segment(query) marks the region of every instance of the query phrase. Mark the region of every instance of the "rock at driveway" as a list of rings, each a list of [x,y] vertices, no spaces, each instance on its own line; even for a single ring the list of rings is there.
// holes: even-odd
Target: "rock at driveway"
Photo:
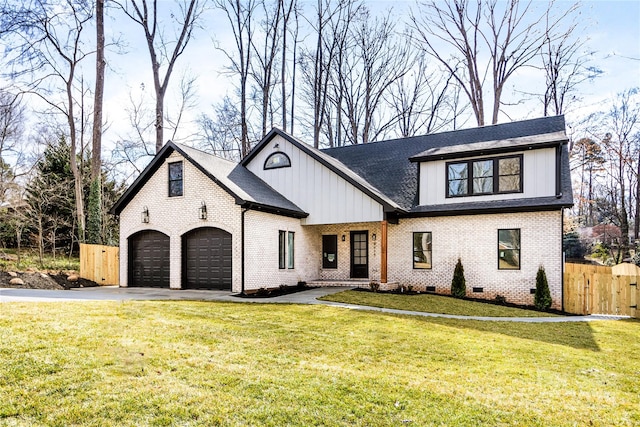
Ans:
[[[25,284],[23,280],[17,277],[14,277],[8,282],[12,285],[20,286]]]
[[[72,275],[67,276],[67,281],[72,282],[77,282],[79,280],[79,276],[74,274],[70,274]]]
[[[7,273],[9,274],[8,275],[12,277],[18,277],[18,274],[15,272],[11,271]]]

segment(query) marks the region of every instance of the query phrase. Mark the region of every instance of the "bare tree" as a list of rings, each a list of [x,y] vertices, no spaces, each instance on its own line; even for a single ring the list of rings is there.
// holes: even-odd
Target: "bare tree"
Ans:
[[[620,227],[622,235],[621,242],[621,257],[626,256],[629,246],[630,217],[636,218],[636,225],[638,214],[638,178],[640,170],[635,163],[636,159],[640,160],[637,148],[640,144],[640,89],[634,88],[619,94],[612,103],[608,111],[596,113],[592,118],[592,127],[589,131],[593,137],[601,140],[608,166],[606,170],[604,195],[606,202],[602,204],[611,206],[611,220]],[[630,215],[631,209],[635,210],[635,215]]]
[[[151,63],[155,94],[155,142],[156,152],[160,151],[164,143],[164,100],[172,73],[179,57],[183,54],[189,42],[203,12],[203,3],[199,0],[183,0],[177,1],[180,10],[178,14],[171,11],[170,15],[176,26],[177,32],[175,39],[168,39],[164,32],[162,21],[165,11],[159,9],[158,0],[130,0],[123,2],[114,1],[128,17],[140,26],[144,34]],[[164,72],[160,69],[164,67]]]
[[[288,36],[290,33],[293,38],[293,46],[292,50],[293,56],[291,75],[290,97],[291,101],[290,113],[291,117],[290,126],[290,131],[293,132],[294,110],[296,58],[297,52],[299,25],[298,4],[297,0],[278,0],[282,9],[282,31],[281,54],[281,71],[280,75],[281,95],[282,123],[282,130],[287,131],[287,69],[288,62],[287,55],[289,47],[288,42]],[[292,17],[294,24],[290,30],[290,24]]]
[[[262,10],[261,29],[262,41],[256,37],[252,37],[251,42],[251,48],[253,51],[253,61],[250,62],[250,71],[257,86],[259,92],[261,117],[261,137],[265,136],[267,132],[267,128],[273,126],[273,116],[271,116],[271,126],[269,126],[269,109],[273,91],[276,81],[276,62],[276,57],[279,51],[282,37],[283,14],[284,13],[282,0],[279,0],[270,5],[265,1],[261,1]]]
[[[562,115],[569,104],[578,100],[574,95],[579,85],[600,75],[602,71],[596,67],[588,65],[592,52],[584,52],[586,41],[575,37],[576,22],[560,34],[554,34],[555,29],[550,27],[548,16],[547,19],[546,30],[548,34],[545,38],[541,51],[541,58],[545,72],[546,88],[543,98],[543,116],[554,115]]]
[[[254,15],[257,4],[255,0],[216,0],[216,6],[223,11],[224,11],[231,26],[234,37],[236,50],[234,54],[223,50],[223,52],[231,62],[229,72],[238,76],[239,80],[238,88],[240,100],[241,153],[243,158],[251,149],[249,138],[248,113],[248,93],[249,87],[248,80],[250,73],[252,45],[254,34],[254,30],[253,25]]]
[[[395,135],[406,137],[429,133],[451,128],[455,117],[451,99],[455,94],[455,82],[450,74],[430,70],[423,55],[419,55],[411,70],[401,78],[395,81],[385,96],[386,106],[391,112],[391,116],[385,125],[381,127],[384,132],[390,131]]]
[[[83,132],[86,125],[82,112],[78,115],[75,108],[84,109],[85,86],[78,74],[81,62],[94,52],[85,50],[83,38],[85,27],[93,17],[93,11],[86,2],[79,0],[66,0],[60,3],[35,2],[26,4],[5,4],[2,13],[13,18],[2,22],[6,25],[2,30],[11,38],[12,48],[7,59],[10,68],[10,75],[23,92],[35,95],[55,113],[61,114],[65,118],[70,144],[69,158],[74,180],[76,211],[80,240],[84,242],[85,224],[85,213],[82,187],[83,172],[77,161],[77,154],[84,149]]]
[[[392,85],[404,77],[413,66],[413,58],[409,44],[403,39],[396,37],[396,29],[390,13],[381,18],[372,18],[368,10],[361,7],[357,23],[351,26],[350,36],[353,40],[353,50],[347,52],[345,59],[346,66],[339,77],[343,80],[342,89],[344,93],[344,113],[346,120],[346,141],[351,144],[367,143],[378,138],[385,128],[379,119],[380,111],[385,97],[389,92]]]
[[[555,28],[563,19],[574,11],[574,7],[549,20],[545,21],[551,14],[553,2],[549,3],[544,13],[536,13],[532,1],[509,0],[505,3],[500,3],[496,0],[477,0],[472,4],[467,0],[454,0],[446,3],[431,1],[425,4],[416,12],[411,14],[411,23],[416,35],[414,40],[416,46],[435,58],[451,73],[463,89],[471,105],[478,125],[482,126],[487,121],[485,95],[485,91],[489,92],[492,100],[491,123],[497,123],[505,84],[514,73],[531,62],[539,53],[548,33],[544,31],[543,24],[550,28]],[[486,86],[487,76],[491,79],[491,91]],[[504,10],[499,10],[499,6],[504,5]]]
[[[353,0],[318,0],[315,8],[314,21],[308,21],[316,37],[314,49],[302,49],[301,70],[303,74],[305,85],[303,96],[305,100],[311,107],[311,118],[310,123],[315,148],[319,147],[321,134],[325,126],[325,122],[329,108],[329,89],[332,75],[332,71],[335,67],[334,62],[344,47],[345,41],[344,37],[360,6]],[[335,102],[338,106],[340,101]]]
[[[240,114],[236,105],[227,95],[222,102],[214,106],[214,116],[212,117],[204,114],[200,117],[199,124],[201,135],[199,146],[209,152],[221,157],[236,161],[241,160],[242,146],[242,138],[240,134]]]
[[[105,57],[104,9],[105,0],[96,0],[96,9],[95,13],[96,27],[96,68],[94,98],[93,111],[94,109],[92,139],[92,153],[91,176],[92,180],[98,179],[101,175],[101,153],[102,149],[103,105],[104,84],[106,60]]]
[[[17,189],[16,179],[18,174],[17,170],[21,163],[24,157],[24,151],[21,143],[24,130],[25,118],[25,108],[21,101],[20,97],[0,89],[0,205],[8,199],[11,193],[15,193]]]

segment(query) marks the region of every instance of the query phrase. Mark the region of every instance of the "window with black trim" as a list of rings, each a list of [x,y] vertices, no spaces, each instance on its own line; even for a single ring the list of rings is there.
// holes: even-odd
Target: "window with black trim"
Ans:
[[[520,229],[498,229],[498,269],[503,270],[520,270],[521,260],[521,238]]]
[[[294,251],[295,232],[289,232],[281,230],[279,232],[279,251],[278,249],[279,257],[279,269],[294,269],[294,263],[295,249]]]
[[[294,237],[295,233],[293,232],[288,232],[288,242],[287,263],[287,268],[289,269],[293,269],[294,267]]]
[[[168,163],[168,193],[169,197],[183,196],[183,162]]]
[[[279,269],[285,269],[286,267],[286,231],[279,230]]]
[[[413,269],[432,269],[432,232],[413,232]]]
[[[447,197],[456,197],[472,195],[481,195],[522,192],[522,155],[504,157],[467,160],[459,162],[450,162],[446,164],[447,174],[447,186],[446,193]]]
[[[282,168],[291,166],[291,162],[289,157],[285,153],[277,151],[269,155],[265,161],[264,166],[264,170],[271,169]]]

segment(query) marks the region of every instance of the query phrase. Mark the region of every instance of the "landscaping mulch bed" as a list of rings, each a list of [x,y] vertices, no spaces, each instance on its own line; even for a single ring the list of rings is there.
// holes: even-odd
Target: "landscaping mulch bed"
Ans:
[[[574,315],[555,309],[539,310],[534,306],[517,304],[502,300],[494,299],[486,299],[467,297],[462,298],[462,300],[484,303],[508,307],[554,314],[565,316],[570,316]],[[374,291],[369,288],[358,287],[358,288],[353,289],[354,291],[385,294],[389,294],[406,295],[410,296],[415,295],[422,295],[424,294],[435,295],[448,298],[456,298],[451,295],[428,292],[406,291],[408,290],[400,291],[399,289],[389,290],[380,290]]]
[[[262,288],[254,290],[248,290],[243,293],[235,294],[234,297],[245,298],[271,298],[295,293],[307,290],[311,288],[302,283],[295,286],[283,286],[271,288]]]
[[[25,284],[19,285],[9,283],[15,277],[6,272],[0,270],[0,288],[44,289],[53,290],[64,290],[73,288],[88,287],[93,287],[98,286],[95,282],[81,278],[76,281],[67,280],[69,276],[77,273],[64,271],[58,272],[40,272],[34,271],[16,272],[18,278],[22,280]]]

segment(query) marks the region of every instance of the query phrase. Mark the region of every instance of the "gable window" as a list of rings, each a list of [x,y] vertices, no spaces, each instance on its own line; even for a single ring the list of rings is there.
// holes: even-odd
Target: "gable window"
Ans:
[[[279,233],[279,269],[294,269],[294,257],[295,253],[294,246],[294,240],[295,232],[288,232],[280,230]]]
[[[432,269],[432,232],[413,232],[413,269]]]
[[[498,269],[505,270],[516,270],[520,269],[520,249],[521,245],[520,234],[520,229],[498,229]]]
[[[269,155],[265,161],[264,168],[265,170],[270,169],[282,168],[291,166],[291,162],[289,158],[285,153],[281,152],[275,152]]]
[[[169,197],[183,196],[183,162],[168,163],[168,191]]]
[[[522,155],[505,157],[468,160],[464,161],[447,163],[447,197],[455,197],[473,195],[480,195],[522,192]]]

